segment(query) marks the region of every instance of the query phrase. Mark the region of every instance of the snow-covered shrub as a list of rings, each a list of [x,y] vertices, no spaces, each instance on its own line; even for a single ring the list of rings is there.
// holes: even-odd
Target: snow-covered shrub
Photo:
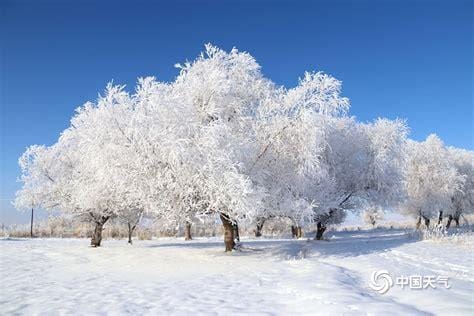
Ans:
[[[449,243],[464,246],[471,248],[474,244],[474,233],[472,227],[465,226],[462,228],[451,229],[439,228],[432,228],[424,230],[417,231],[417,237],[421,240],[425,240],[435,242]]]
[[[383,212],[381,209],[374,207],[369,207],[362,212],[362,217],[365,223],[374,227],[379,221],[383,219]]]

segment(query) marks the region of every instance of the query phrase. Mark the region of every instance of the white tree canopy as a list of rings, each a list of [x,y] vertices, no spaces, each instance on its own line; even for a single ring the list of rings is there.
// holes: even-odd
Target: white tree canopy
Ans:
[[[421,142],[410,141],[408,145],[408,155],[405,178],[408,199],[405,207],[405,212],[414,216],[423,216],[430,218],[437,216],[438,212],[448,209],[451,204],[451,199],[456,192],[461,192],[462,186],[465,180],[463,176],[459,174],[450,159],[448,150],[440,139],[432,133],[425,141]]]
[[[407,142],[408,128],[403,120],[378,119],[372,123],[361,123],[349,115],[349,100],[342,95],[342,82],[322,72],[306,72],[294,88],[280,87],[264,76],[259,65],[250,54],[233,49],[228,53],[208,43],[204,52],[193,61],[175,65],[181,70],[172,82],[159,82],[154,77],[140,78],[135,91],[128,93],[123,86],[108,84],[104,93],[94,103],[88,102],[76,110],[70,125],[52,146],[31,146],[20,159],[22,189],[17,193],[16,206],[21,209],[36,205],[46,209],[57,209],[96,222],[117,216],[125,218],[144,212],[169,222],[191,221],[210,214],[224,214],[231,222],[250,223],[257,218],[280,216],[291,218],[295,224],[302,225],[313,222],[338,223],[344,219],[344,210],[358,204],[394,206],[408,196],[410,212],[426,214],[448,206],[453,201],[472,206],[472,177],[472,153],[446,148],[436,136],[430,136],[424,143]]]

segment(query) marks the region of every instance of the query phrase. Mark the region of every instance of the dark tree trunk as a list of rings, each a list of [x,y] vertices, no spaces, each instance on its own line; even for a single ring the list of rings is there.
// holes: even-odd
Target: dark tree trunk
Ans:
[[[255,233],[255,237],[260,237],[262,236],[262,232],[263,226],[265,222],[265,219],[260,219],[258,220],[257,221],[256,229]]]
[[[326,226],[324,225],[320,222],[318,222],[317,225],[317,232],[315,238],[317,240],[321,240],[326,229]]]
[[[427,217],[423,216],[424,221],[426,228],[429,228],[430,223],[430,219]]]
[[[292,237],[295,238],[297,238],[297,226],[291,226]]]
[[[460,216],[459,214],[455,214],[453,217],[454,221],[455,221],[456,227],[459,227],[460,223]]]
[[[100,247],[101,243],[102,237],[103,224],[98,222],[97,222],[95,226],[93,234],[91,240],[91,246],[94,247]]]
[[[296,238],[300,239],[301,238],[303,237],[303,232],[301,227],[297,226],[296,229]]]
[[[129,230],[128,235],[128,242],[131,246],[133,244],[132,237],[132,232],[133,231]]]
[[[185,225],[185,238],[186,242],[188,240],[192,240],[191,231],[191,223],[187,221]]]
[[[440,225],[442,223],[443,215],[443,211],[439,211],[438,225]]]
[[[134,225],[133,227],[131,223],[128,223],[128,242],[131,246],[132,242],[133,244],[132,239],[132,235],[135,227]]]
[[[96,221],[94,231],[91,240],[91,246],[94,247],[99,247],[101,246],[102,236],[103,227],[109,218],[110,217],[103,217],[98,221]]]
[[[131,246],[132,244],[132,237],[133,233],[140,222],[142,213],[141,215],[141,212],[140,215],[133,223],[128,222],[128,242]]]
[[[32,238],[34,237],[33,232],[33,228],[34,214],[34,210],[32,207],[31,212],[31,220],[30,233],[30,237]]]
[[[236,243],[240,242],[240,240],[238,224],[234,223],[232,226],[233,229],[234,241]]]
[[[421,218],[422,220],[421,216],[421,214],[418,218],[417,222],[416,223],[416,229],[419,229],[421,225]]]
[[[452,221],[453,220],[453,216],[451,214],[450,216],[449,214],[448,219],[446,226],[446,229],[449,229]]]
[[[224,236],[225,250],[226,252],[230,252],[234,249],[235,245],[234,238],[234,232],[232,223],[227,217],[222,214],[220,214],[220,218],[223,224],[224,230]]]
[[[297,226],[291,226],[292,236],[294,238],[298,239],[303,237],[303,232],[301,227]]]

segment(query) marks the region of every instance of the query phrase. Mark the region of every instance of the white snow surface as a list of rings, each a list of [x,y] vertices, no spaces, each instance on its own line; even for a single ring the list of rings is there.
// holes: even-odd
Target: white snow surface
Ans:
[[[474,287],[473,259],[471,246],[418,240],[405,231],[376,229],[368,231],[342,232],[328,232],[329,241],[278,239],[243,239],[242,251],[224,254],[222,238],[197,238],[191,241],[184,241],[179,238],[136,241],[131,247],[123,240],[104,240],[102,248],[90,248],[86,239],[0,239],[0,276],[2,287],[0,294],[0,308],[2,315],[62,315],[66,314],[97,315],[191,315],[320,315],[474,315],[473,291]],[[422,275],[449,276],[450,289],[441,288],[416,290],[394,286],[385,294],[378,294],[369,287],[371,272],[383,269],[389,271],[392,276]]]

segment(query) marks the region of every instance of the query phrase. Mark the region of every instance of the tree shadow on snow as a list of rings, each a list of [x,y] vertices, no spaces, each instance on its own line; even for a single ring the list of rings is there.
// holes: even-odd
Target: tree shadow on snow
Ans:
[[[222,242],[217,241],[213,242],[203,242],[191,240],[189,241],[181,241],[183,242],[178,241],[162,243],[154,244],[145,246],[148,248],[187,248],[202,249],[219,247],[223,247],[224,244],[222,240]]]
[[[413,236],[409,231],[397,229],[374,229],[372,230],[366,230],[346,232],[327,232],[326,240],[317,241],[312,239],[314,235],[310,232],[306,235],[310,238],[297,240],[292,239],[284,240],[249,240],[244,243],[244,248],[247,247],[261,249],[268,253],[269,255],[286,259],[301,259],[313,256],[333,256],[348,257],[383,252],[410,243],[420,240]]]
[[[318,241],[309,241],[312,254],[314,252],[324,256],[355,256],[388,251],[406,244],[417,242],[419,239],[413,236],[410,231],[399,229],[389,229],[377,228],[379,229],[344,232],[328,232],[327,236],[328,240]]]
[[[416,242],[419,240],[411,235],[410,231],[398,229],[385,229],[379,228],[371,230],[326,232],[326,236],[327,240],[316,241],[312,239],[314,235],[311,231],[307,235],[310,239],[287,239],[243,238],[240,250],[232,253],[236,255],[249,255],[262,253],[286,259],[299,259],[314,255],[347,257],[387,251],[405,244]],[[199,240],[166,242],[149,245],[146,247],[153,248],[209,249],[213,248],[224,251],[224,245],[223,240],[210,241],[197,239]]]
[[[224,240],[217,240],[213,241],[203,241],[197,240],[183,241],[175,240],[171,242],[166,242],[148,245],[145,247],[150,248],[184,248],[201,249],[216,248],[220,248],[224,249]],[[278,246],[282,244],[295,242],[295,240],[281,240],[269,240],[265,239],[261,240],[255,239],[243,239],[241,244],[242,246],[241,251],[248,250],[257,250],[255,251],[265,250],[266,248]]]
[[[7,237],[3,237],[5,238],[0,238],[0,241],[24,241],[22,242],[32,240],[32,238],[19,238]]]

